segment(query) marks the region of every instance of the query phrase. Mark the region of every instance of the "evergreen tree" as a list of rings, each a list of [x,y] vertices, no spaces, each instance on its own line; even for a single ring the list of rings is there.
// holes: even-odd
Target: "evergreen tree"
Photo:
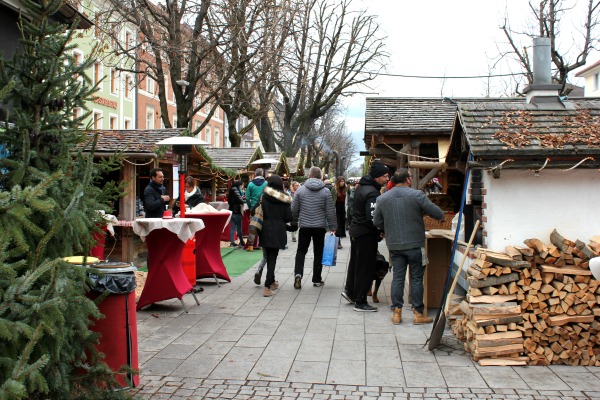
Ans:
[[[101,318],[95,303],[84,296],[88,288],[84,268],[63,263],[62,257],[86,253],[93,244],[92,233],[101,221],[97,210],[111,211],[110,205],[119,191],[115,183],[99,187],[102,174],[119,166],[115,159],[100,163],[94,162],[93,154],[85,154],[78,150],[88,139],[80,128],[89,113],[84,104],[95,90],[86,74],[93,62],[93,54],[78,65],[73,57],[71,40],[76,33],[75,24],[70,27],[53,21],[49,17],[65,4],[63,0],[21,1],[24,10],[20,19],[21,47],[11,61],[0,58],[0,94],[12,109],[4,128],[0,127],[0,146],[4,148],[0,160],[0,309],[0,398],[51,398],[56,399],[79,398],[119,398],[127,394],[109,391],[115,383],[107,366],[100,362],[100,356],[94,348],[98,338],[89,328],[90,318]],[[80,117],[74,117],[76,108],[84,111]]]

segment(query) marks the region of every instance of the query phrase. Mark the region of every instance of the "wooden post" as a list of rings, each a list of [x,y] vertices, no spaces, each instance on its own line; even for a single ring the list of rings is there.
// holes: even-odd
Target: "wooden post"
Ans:
[[[123,169],[123,175],[122,179],[127,182],[127,186],[125,194],[120,200],[120,216],[126,221],[131,221],[135,220],[136,214],[136,195],[137,191],[136,185],[137,179],[136,181],[135,165],[134,165],[125,161]],[[121,259],[124,262],[129,262],[133,261],[134,250],[133,241],[130,235],[122,234],[121,237],[122,242]],[[124,230],[129,228],[121,228]]]

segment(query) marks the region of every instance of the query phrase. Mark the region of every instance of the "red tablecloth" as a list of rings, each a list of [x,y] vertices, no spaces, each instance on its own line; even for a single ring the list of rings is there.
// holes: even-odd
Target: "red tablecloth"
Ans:
[[[144,220],[136,220],[133,225],[134,232],[142,237],[146,241],[148,248],[148,274],[145,286],[138,301],[136,309],[139,310],[148,305],[161,301],[173,298],[177,298],[181,300],[183,295],[191,291],[192,287],[181,266],[182,252],[186,242],[191,236],[204,228],[202,221],[194,220],[188,218],[165,220],[160,223],[160,219],[149,218]]]
[[[205,225],[205,229],[196,232],[196,278],[209,278],[216,277],[230,282],[231,280],[222,259],[220,251],[220,238],[224,228],[230,217],[230,212],[222,211],[218,213],[194,214],[186,214],[186,217],[193,218],[201,218]]]

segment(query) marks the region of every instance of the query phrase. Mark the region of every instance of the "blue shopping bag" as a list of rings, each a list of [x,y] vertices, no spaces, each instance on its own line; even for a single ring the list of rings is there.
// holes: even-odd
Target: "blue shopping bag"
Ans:
[[[332,234],[326,234],[323,252],[322,261],[322,265],[327,266],[335,266],[336,264],[337,253],[338,245],[339,238]]]

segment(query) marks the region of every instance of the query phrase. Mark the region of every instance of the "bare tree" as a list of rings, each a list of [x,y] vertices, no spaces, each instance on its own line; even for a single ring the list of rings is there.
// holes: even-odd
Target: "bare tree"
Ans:
[[[372,80],[384,67],[383,62],[387,56],[384,50],[384,39],[378,36],[379,27],[374,18],[363,11],[355,12],[350,11],[351,0],[299,0],[302,4],[302,12],[295,14],[293,35],[286,54],[287,58],[277,86],[278,98],[283,108],[281,115],[281,130],[275,132],[275,142],[290,156],[295,156],[301,147],[312,145],[311,131],[318,119],[324,116],[330,108],[334,106],[340,97],[353,94],[363,85]]]
[[[529,28],[522,31],[513,30],[510,26],[508,18],[505,18],[504,23],[501,27],[508,42],[507,49],[501,49],[497,62],[504,60],[516,61],[524,73],[524,79],[517,76],[513,80],[514,89],[516,93],[522,94],[521,88],[524,82],[531,84],[533,80],[532,58],[530,54],[530,48],[533,37],[550,37],[552,62],[555,68],[553,79],[562,86],[561,94],[566,94],[566,86],[570,72],[586,64],[589,53],[595,48],[599,41],[598,29],[599,21],[598,9],[600,5],[600,0],[586,0],[585,4],[567,0],[541,0],[536,4],[530,1],[529,5],[534,23]],[[582,14],[584,18],[580,25],[574,24],[574,32],[569,32],[566,20],[578,12]]]
[[[356,145],[347,129],[344,117],[344,111],[337,103],[325,113],[325,115],[315,122],[307,137],[308,145],[304,148],[307,165],[315,165],[321,167],[324,171],[328,171],[330,175],[335,174],[337,164],[341,159],[345,160],[341,173],[344,174],[344,168],[354,162],[354,156],[356,152]],[[336,159],[336,153],[340,160]]]
[[[216,93],[216,99],[226,114],[231,147],[239,147],[242,135],[252,129],[257,124],[269,118],[268,114],[272,107],[274,90],[279,79],[280,68],[283,62],[283,53],[291,27],[291,21],[296,11],[294,0],[224,0],[217,3],[211,15],[211,26],[223,25],[226,40],[224,45],[218,47],[222,62],[215,65],[215,71],[220,78],[219,89]],[[274,151],[272,135],[267,135],[263,138],[266,151]],[[239,127],[242,120],[249,122]]]
[[[119,69],[139,74],[143,79],[152,78],[157,84],[162,120],[165,127],[172,127],[168,109],[167,88],[169,84],[173,88],[177,117],[177,127],[190,128],[192,119],[201,109],[210,109],[204,122],[192,133],[197,134],[211,118],[218,105],[215,99],[216,94],[220,87],[217,80],[214,71],[214,65],[220,62],[220,54],[215,50],[219,45],[223,46],[224,31],[222,26],[215,27],[209,24],[209,12],[213,6],[211,0],[168,0],[157,5],[148,0],[107,0],[108,7],[102,14],[101,22],[98,26],[113,43],[114,53],[121,57],[128,57],[132,60],[131,67]],[[137,40],[123,41],[116,28],[125,25],[133,26],[137,31]]]

